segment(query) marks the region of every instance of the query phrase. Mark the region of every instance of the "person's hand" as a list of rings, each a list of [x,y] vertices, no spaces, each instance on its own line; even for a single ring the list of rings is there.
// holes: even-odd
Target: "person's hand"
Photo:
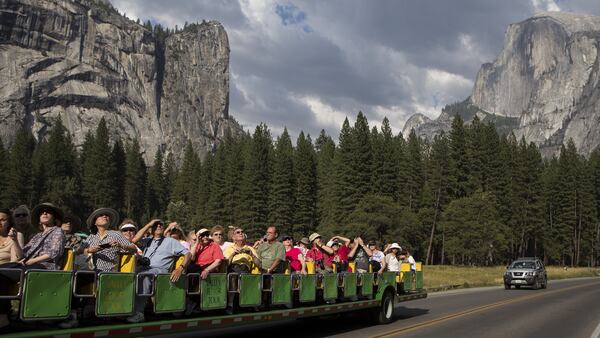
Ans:
[[[101,250],[102,249],[98,246],[91,246],[87,248],[87,252],[90,253],[95,253]]]
[[[257,240],[254,244],[254,247],[256,247],[262,243],[262,239]]]
[[[26,259],[24,258],[20,260],[17,262],[17,263],[24,266],[28,265],[26,263]]]
[[[301,273],[302,275],[306,276],[307,275],[307,271],[306,270],[302,270]]]
[[[116,241],[112,241],[110,244],[112,248],[113,247],[122,248],[121,242],[120,244],[119,242],[115,240]]]
[[[208,277],[209,271],[206,269],[202,271],[200,275],[201,279],[206,279]]]
[[[180,267],[171,272],[170,281],[174,283],[178,281],[183,273],[183,267]]]
[[[17,233],[16,229],[12,228],[11,229],[8,234],[8,237],[12,239],[14,241],[18,240],[17,239]]]

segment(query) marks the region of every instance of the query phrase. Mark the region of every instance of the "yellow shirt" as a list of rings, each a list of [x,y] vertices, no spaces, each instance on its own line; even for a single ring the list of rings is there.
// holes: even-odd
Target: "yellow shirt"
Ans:
[[[229,260],[231,256],[235,254],[235,256],[230,261],[231,264],[239,264],[246,265],[251,270],[253,266],[253,260],[251,254],[242,253],[234,254],[237,247],[235,244],[226,248],[223,253],[225,258]],[[252,254],[256,256],[256,252],[254,248],[250,246],[246,245],[241,249],[251,250]]]

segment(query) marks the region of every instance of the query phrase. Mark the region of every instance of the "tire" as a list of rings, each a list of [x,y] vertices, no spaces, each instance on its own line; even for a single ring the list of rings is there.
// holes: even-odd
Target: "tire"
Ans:
[[[546,289],[547,287],[547,279],[544,279],[544,283],[542,285],[542,289]]]
[[[382,298],[381,303],[379,307],[373,310],[374,319],[376,324],[388,324],[392,322],[394,318],[393,314],[394,312],[394,296],[393,291],[389,290],[384,293]]]
[[[539,279],[536,278],[534,281],[533,286],[532,284],[532,289],[534,290],[538,290],[540,288],[540,284]]]
[[[506,283],[505,282],[504,287],[506,290],[510,290],[511,289],[511,285]]]

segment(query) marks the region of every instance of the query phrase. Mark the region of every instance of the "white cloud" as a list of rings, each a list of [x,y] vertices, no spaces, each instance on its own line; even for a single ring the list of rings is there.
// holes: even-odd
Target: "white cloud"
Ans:
[[[535,12],[546,11],[561,11],[561,9],[556,3],[554,0],[531,0],[533,6],[535,10]]]
[[[306,96],[295,98],[298,100],[309,108],[317,122],[321,125],[325,127],[335,128],[339,128],[342,124],[345,118],[348,117],[347,114],[321,101],[321,99],[317,97],[311,96]]]

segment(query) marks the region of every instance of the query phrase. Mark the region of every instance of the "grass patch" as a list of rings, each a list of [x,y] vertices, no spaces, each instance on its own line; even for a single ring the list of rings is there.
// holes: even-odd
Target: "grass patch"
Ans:
[[[486,267],[454,266],[445,266],[436,265],[432,266],[423,266],[424,274],[424,285],[426,289],[447,288],[459,288],[489,286],[501,286],[503,283],[503,275],[506,269],[504,266]],[[563,267],[550,266],[546,268],[549,280],[553,280],[571,278],[600,276],[600,268],[592,268],[580,267],[563,269]]]

